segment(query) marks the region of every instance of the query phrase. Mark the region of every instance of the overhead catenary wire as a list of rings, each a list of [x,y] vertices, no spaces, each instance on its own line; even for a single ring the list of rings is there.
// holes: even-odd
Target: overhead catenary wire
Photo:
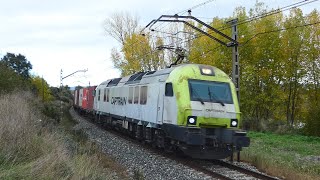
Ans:
[[[310,26],[318,24],[320,24],[320,21],[317,22],[304,24],[302,25],[298,25],[285,28],[283,28],[267,31],[261,32],[254,35],[246,41],[240,45],[240,47],[245,45],[249,42],[255,38],[260,35],[271,33],[282,31],[286,31],[292,29],[294,29],[303,27]]]
[[[278,10],[273,10],[266,13],[263,13],[247,19],[245,20],[243,20],[237,23],[238,26],[241,25],[251,22],[255,20],[260,19],[276,14],[295,8],[308,4],[314,2],[319,1],[317,0],[305,0],[285,6],[281,8],[276,9]],[[216,28],[220,31],[222,31],[226,29],[231,28],[231,26],[223,26],[218,28]],[[204,35],[200,35],[195,38],[198,38],[204,36]],[[209,34],[211,34],[210,32]]]
[[[305,5],[318,1],[319,0],[305,0],[295,3],[291,4],[277,9],[269,11],[270,12],[262,13],[260,14],[246,19],[244,20],[239,21],[237,24],[238,26],[244,24],[263,18],[280,13],[286,11],[299,7]],[[223,26],[218,28],[216,28],[220,31],[230,28],[232,26]]]
[[[180,14],[181,15],[185,14],[185,13],[193,10],[200,7],[205,5],[211,2],[215,1],[217,0],[208,0],[206,1],[193,6],[190,8],[188,8],[184,10],[177,13],[174,13],[178,15]],[[159,25],[154,28],[155,29],[159,28],[164,22],[161,22]],[[164,27],[166,26],[162,27],[162,30]]]
[[[189,11],[190,10],[192,10],[207,4],[216,0],[209,0],[204,2],[203,2],[192,7],[184,10],[177,13],[175,14],[181,14],[182,13],[183,14]]]
[[[280,8],[275,9],[268,12],[259,14],[249,18],[239,21],[237,25],[240,25],[248,23],[255,20],[263,18],[276,14],[289,10],[295,8],[308,4],[318,1],[319,0],[304,0],[291,4],[287,5]],[[222,26],[215,29],[218,29],[220,31],[230,28],[232,26],[225,25],[227,26]],[[201,17],[199,18],[206,19],[214,19],[212,18]],[[179,13],[183,12],[187,12],[187,10],[184,10]],[[198,5],[203,5],[207,3],[202,3]],[[160,23],[163,24],[163,22]],[[159,27],[158,25],[157,28]],[[211,0],[210,2],[212,2]],[[197,7],[196,5],[195,7]]]
[[[305,1],[300,1],[296,3],[291,4],[266,13],[263,13],[247,19],[241,21],[236,25],[240,25],[251,22],[255,20],[260,19],[285,11],[301,6],[314,2],[319,1],[317,0],[303,0]],[[189,41],[189,42],[200,37],[205,36],[201,34],[191,38],[186,39],[188,40],[182,41],[184,39],[179,38],[178,37],[177,42],[170,43],[170,44],[166,46],[172,46],[177,43],[181,43],[179,44],[185,43]],[[242,46],[247,43],[253,39],[257,36],[268,33],[285,30],[285,28],[280,28],[282,29],[274,30],[273,30],[269,32],[264,32],[258,33],[254,35],[247,41],[240,46]],[[206,4],[213,1],[214,0],[210,0],[197,5],[192,7],[193,8],[196,8]],[[229,27],[223,26],[225,27],[220,27],[224,29],[219,29],[219,31],[224,30],[227,28],[230,28],[230,25]],[[187,10],[185,10],[178,13],[182,13],[187,12],[190,8]],[[154,53],[153,52],[157,50],[158,49],[154,49],[152,52],[146,54]],[[172,36],[166,36],[168,37],[175,38],[177,37]],[[136,43],[130,44],[133,45],[139,42],[134,42]],[[158,36],[157,36],[155,37],[162,38]],[[301,26],[296,26],[299,27]],[[157,31],[159,30],[154,30]],[[211,34],[213,33],[208,33]]]
[[[277,32],[282,31],[286,31],[292,29],[305,27],[314,25],[319,24],[320,24],[320,21],[317,22],[304,24],[302,25],[298,25],[285,28],[283,28],[267,31],[258,33],[254,35],[245,42],[240,45],[240,47],[243,47],[244,46],[253,39],[260,35],[265,34]],[[201,56],[206,55],[211,52],[217,49],[223,45],[220,45],[208,51],[203,54],[200,55],[203,55]],[[199,58],[198,56],[197,58]],[[195,59],[194,57],[193,59]]]
[[[214,0],[210,0],[203,2],[192,7],[185,10],[181,11],[175,14],[179,14],[187,12],[190,10],[200,7],[211,2],[216,1]],[[135,45],[136,44],[140,42],[138,41],[135,42],[130,44],[129,46]],[[164,23],[162,21],[159,26],[155,27],[154,30],[155,30],[162,24]],[[158,29],[157,31],[159,31]],[[174,36],[173,38],[175,38]]]
[[[267,17],[271,15],[272,15],[285,11],[298,7],[311,3],[318,1],[320,0],[304,0],[302,1],[285,6],[276,10],[268,11],[270,12],[260,14],[242,21],[238,22],[237,24],[238,26],[244,24],[251,22],[255,20]],[[230,28],[232,27],[230,26],[222,26],[224,27],[216,28],[220,31]],[[192,39],[190,40],[193,40],[201,37],[205,35],[201,34]],[[185,41],[181,43],[185,43],[187,41]],[[212,35],[212,33],[208,33],[211,35]]]
[[[187,12],[191,12],[191,10],[202,6],[211,2],[216,1],[214,0],[209,0],[207,1],[206,1],[202,3],[196,5],[192,7],[177,13],[175,14],[181,14],[181,13],[183,14]],[[190,35],[188,39],[188,40],[183,42],[183,43],[190,42],[192,40],[197,38],[198,37],[190,38]],[[153,29],[153,31],[158,31],[159,33],[159,30],[156,30],[157,28],[161,26],[164,22],[161,22],[160,24]],[[176,37],[171,37],[174,38]],[[175,43],[170,43],[173,44]],[[168,34],[170,34],[169,32]],[[179,40],[178,42],[180,42]],[[182,44],[181,42],[180,44]]]
[[[290,27],[277,29],[263,32],[258,33],[254,35],[245,42],[240,45],[239,47],[243,47],[244,46],[253,39],[260,35],[271,33],[282,31],[290,30],[291,29],[300,28],[313,25],[320,24],[320,21],[312,23],[311,23],[300,25],[298,25]],[[216,50],[221,47],[223,47],[222,45],[218,45],[218,46],[214,48],[209,50],[209,51],[202,53],[201,56],[204,56],[211,52],[215,51]],[[148,55],[150,55],[157,51],[158,51],[158,49],[154,49],[149,52],[144,54],[144,58],[145,57]],[[192,61],[200,57],[195,57],[190,59],[188,60],[191,61]],[[198,38],[203,36],[196,36],[196,37],[191,40]],[[180,43],[184,43],[188,41],[189,40],[186,40],[182,42]],[[171,43],[172,46],[174,43]],[[167,46],[171,46],[170,45],[165,45]],[[181,38],[180,41],[182,40]],[[157,35],[156,37],[158,37]]]

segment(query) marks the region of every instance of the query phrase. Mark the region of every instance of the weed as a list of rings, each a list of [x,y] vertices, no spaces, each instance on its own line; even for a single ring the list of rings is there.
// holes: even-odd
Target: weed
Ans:
[[[250,162],[256,166],[260,169],[263,169],[269,173],[277,176],[284,177],[287,179],[315,179],[320,177],[320,156],[319,152],[320,146],[320,138],[316,137],[310,137],[299,135],[282,135],[271,133],[265,133],[251,132],[248,134],[251,139],[251,144],[249,148],[244,148],[243,155],[243,159]]]

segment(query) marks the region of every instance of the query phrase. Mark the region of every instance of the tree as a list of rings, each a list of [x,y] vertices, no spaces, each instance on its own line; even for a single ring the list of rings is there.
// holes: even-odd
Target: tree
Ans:
[[[137,33],[138,29],[138,22],[139,20],[137,16],[130,15],[129,13],[115,13],[105,20],[105,24],[104,26],[105,30],[109,36],[113,37],[116,40],[124,46],[125,40],[127,37],[131,37],[134,33]]]
[[[70,88],[66,85],[67,86],[62,86],[62,88],[56,87],[50,87],[50,91],[52,95],[55,98],[53,99],[64,101],[62,102],[71,103],[69,102],[73,101],[73,95],[71,93]]]
[[[156,49],[151,46],[152,41],[148,35],[142,36],[139,34],[134,34],[126,38],[123,45],[121,53],[114,48],[112,49],[111,58],[113,62],[115,67],[121,71],[122,76],[133,74],[139,72],[154,71],[165,67],[164,57],[163,52],[154,50],[152,49]],[[158,38],[154,44],[158,46],[162,44],[161,39]]]
[[[297,116],[297,111],[302,108],[298,108],[302,103],[298,101],[301,101],[300,95],[302,87],[300,82],[302,82],[307,72],[304,69],[304,65],[306,61],[305,55],[307,54],[306,47],[306,33],[305,29],[290,29],[292,30],[286,31],[282,34],[283,36],[282,41],[283,39],[282,47],[284,48],[282,52],[282,57],[285,61],[286,66],[286,70],[284,73],[284,89],[287,95],[286,101],[286,110],[287,120],[288,124],[293,125],[295,121],[295,117]],[[289,16],[284,23],[284,26],[287,28],[297,25],[305,24],[305,20],[302,13],[301,9],[292,9]]]
[[[111,52],[111,60],[113,61],[114,67],[120,70],[122,76],[128,75],[143,71],[143,72],[157,70],[165,67],[164,56],[165,55],[161,52],[153,50],[163,43],[161,38],[153,38],[147,34],[143,36],[139,34],[140,30],[138,23],[138,18],[127,13],[114,13],[111,17],[107,19],[105,25],[105,29],[108,35],[112,37],[120,43],[121,47],[120,52],[117,48],[113,48]]]
[[[248,26],[244,29],[239,29],[240,33],[240,37],[243,36],[244,38],[240,38],[240,44],[245,43],[240,49],[241,73],[241,93],[242,105],[245,116],[254,120],[254,128],[260,128],[264,124],[268,123],[271,118],[273,120],[277,117],[278,107],[282,107],[281,96],[281,87],[280,85],[283,69],[280,68],[282,64],[281,53],[281,48],[280,31],[267,34],[263,34],[256,37],[247,43],[247,41],[257,34],[270,31],[281,28],[282,24],[282,13],[277,14],[256,20],[244,26]],[[255,8],[250,10],[249,16],[252,17],[266,12],[266,9],[262,3],[257,3]]]
[[[307,43],[306,63],[305,66],[307,74],[306,75],[304,85],[306,89],[305,93],[306,101],[304,104],[305,108],[304,113],[306,117],[304,118],[306,124],[305,129],[305,133],[309,135],[315,135],[320,136],[320,130],[319,132],[320,123],[320,119],[319,115],[320,111],[320,101],[319,103],[320,97],[320,25],[306,27],[307,33],[306,41]],[[320,18],[320,14],[315,10],[307,16],[308,23],[313,23],[318,22]]]
[[[13,91],[17,89],[19,89],[23,86],[24,82],[23,83],[23,78],[20,76],[13,70],[2,63],[0,61],[0,94],[4,93],[8,93]]]
[[[50,88],[47,82],[42,78],[38,76],[34,76],[31,78],[31,82],[33,86],[34,86],[36,90],[36,94],[37,94],[39,98],[41,98],[44,102],[49,101],[53,99],[53,96],[51,95]]]
[[[1,60],[2,63],[13,70],[18,74],[24,78],[27,79],[31,78],[30,77],[29,72],[32,68],[32,66],[30,62],[26,59],[26,57],[20,54],[16,55],[12,53],[7,53]]]
[[[320,99],[320,26],[318,22],[320,18],[319,12],[316,10],[306,15],[298,8],[293,8],[288,15],[281,12],[252,20],[247,23],[239,23],[238,28],[239,53],[240,57],[241,95],[241,107],[242,117],[250,128],[257,130],[277,130],[278,124],[291,128],[300,123],[305,123],[304,132],[308,135],[320,135],[319,125]],[[137,32],[126,36],[122,39],[121,50],[113,49],[112,58],[116,67],[122,71],[124,76],[136,72],[154,70],[163,66],[157,66],[157,62],[165,64],[165,57],[173,59],[172,54],[152,50],[157,46],[177,43],[177,38],[172,37],[168,43],[159,37],[158,42],[147,33],[145,37],[139,36]],[[192,63],[213,65],[221,69],[231,77],[232,63],[231,48],[227,48],[195,31],[196,38],[189,41],[185,48],[190,51],[189,61]],[[258,1],[254,8],[247,11],[242,7],[237,8],[233,16],[238,18],[240,22],[268,12],[267,7]],[[209,25],[216,27],[227,26],[223,23],[232,18],[220,18],[215,17]],[[225,28],[222,32],[230,36],[231,28]],[[193,24],[201,29],[206,29],[197,24]],[[167,34],[176,34],[175,30]],[[190,39],[189,35],[185,35],[185,39]],[[210,29],[206,31],[211,35]],[[189,32],[188,28],[183,30]]]

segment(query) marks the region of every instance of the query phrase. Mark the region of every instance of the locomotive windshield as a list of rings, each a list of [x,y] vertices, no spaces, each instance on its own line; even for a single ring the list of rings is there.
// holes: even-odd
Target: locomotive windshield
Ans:
[[[213,102],[222,104],[224,106],[225,102],[227,104],[232,104],[233,102],[231,93],[230,86],[228,83],[222,82],[206,81],[198,80],[189,80],[190,97],[192,101],[200,101],[203,105],[204,103],[202,102]]]

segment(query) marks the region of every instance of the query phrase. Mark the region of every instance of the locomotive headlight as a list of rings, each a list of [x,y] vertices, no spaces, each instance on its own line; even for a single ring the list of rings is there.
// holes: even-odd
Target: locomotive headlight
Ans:
[[[189,118],[189,122],[190,124],[194,124],[195,123],[195,119],[193,118]]]
[[[238,123],[238,120],[236,119],[231,119],[231,127],[237,127]]]
[[[197,120],[196,116],[188,116],[188,117],[187,121],[188,119],[187,123],[189,124],[196,125],[196,118]]]
[[[214,76],[214,72],[212,67],[208,66],[200,66],[200,70],[202,75],[205,75]]]
[[[237,126],[237,122],[236,121],[232,121],[232,126]]]
[[[203,74],[212,74],[212,70],[210,69],[203,68],[202,70]]]

